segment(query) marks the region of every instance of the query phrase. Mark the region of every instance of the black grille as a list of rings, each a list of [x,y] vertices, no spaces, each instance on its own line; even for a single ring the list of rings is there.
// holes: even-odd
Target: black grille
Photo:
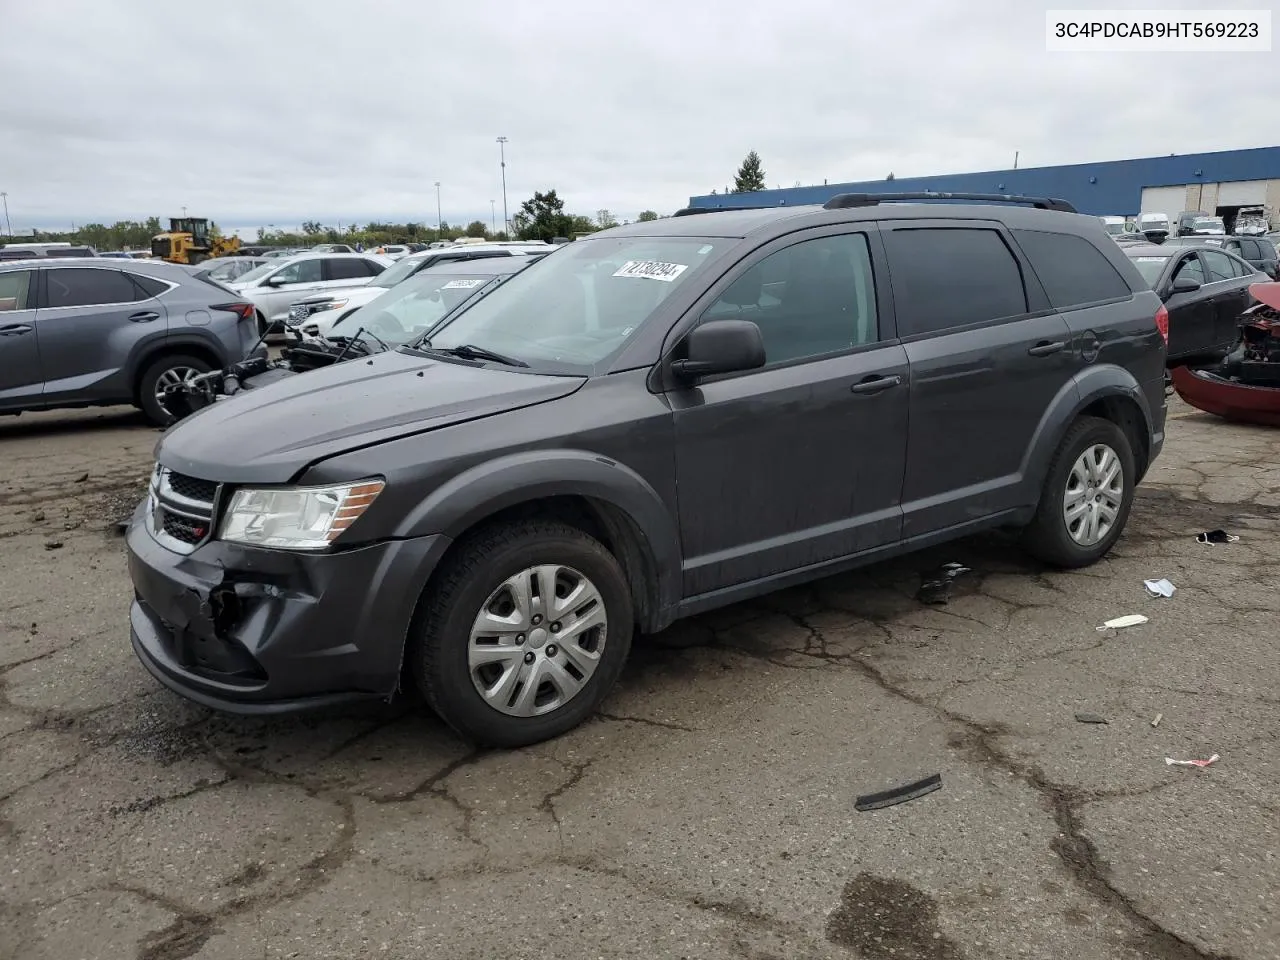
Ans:
[[[208,521],[196,520],[166,512],[163,519],[163,530],[169,536],[184,543],[194,545],[200,542],[208,532]]]
[[[168,475],[168,484],[171,490],[176,494],[187,499],[211,504],[215,498],[217,484],[213,482],[191,477],[170,471]]]

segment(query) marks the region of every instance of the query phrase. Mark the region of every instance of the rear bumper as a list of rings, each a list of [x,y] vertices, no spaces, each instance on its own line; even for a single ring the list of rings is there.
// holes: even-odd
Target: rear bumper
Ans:
[[[419,595],[449,541],[441,536],[391,541],[332,554],[312,555],[248,548],[213,540],[186,556],[165,549],[148,533],[140,507],[127,533],[128,566],[136,595],[130,611],[131,640],[138,658],[161,683],[190,700],[221,711],[262,715],[314,708],[355,699],[392,696],[398,685],[406,638]]]

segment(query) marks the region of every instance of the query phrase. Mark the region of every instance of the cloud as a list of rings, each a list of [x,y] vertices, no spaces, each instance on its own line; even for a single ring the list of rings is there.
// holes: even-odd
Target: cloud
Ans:
[[[1005,168],[1017,149],[1025,166],[1266,145],[1274,97],[1269,83],[1208,83],[1221,69],[1261,79],[1277,74],[1276,54],[1051,54],[1045,51],[1044,9],[1015,0],[922,0],[887,7],[826,0],[771,2],[592,0],[477,0],[462,4],[317,0],[207,6],[68,1],[23,4],[0,0],[7,42],[2,56],[10,91],[0,101],[0,189],[7,190],[15,230],[190,212],[229,226],[384,219],[435,222],[437,179],[444,219],[457,224],[503,212],[497,135],[507,136],[507,196],[511,213],[536,190],[557,189],[571,211],[590,215],[602,207],[629,219],[645,208],[669,213],[693,195],[724,188],[748,149],[760,152],[770,186]]]

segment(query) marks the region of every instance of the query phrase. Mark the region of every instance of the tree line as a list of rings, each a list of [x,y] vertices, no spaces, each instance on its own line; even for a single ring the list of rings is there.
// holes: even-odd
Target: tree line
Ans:
[[[296,231],[258,228],[254,243],[282,247],[308,247],[320,243],[359,243],[367,248],[392,243],[450,241],[465,237],[492,240],[509,240],[506,231],[492,229],[481,220],[474,220],[464,226],[441,223],[438,227],[419,222],[392,223],[375,221],[364,224],[327,224],[309,219]],[[567,213],[554,188],[523,202],[513,218],[513,233],[517,239],[550,241],[562,237],[569,239],[619,225],[618,219],[607,209],[598,210],[594,217]],[[119,221],[110,226],[94,223],[66,232],[36,231],[30,236],[0,238],[0,243],[41,242],[65,242],[91,246],[99,251],[149,249],[153,237],[168,230],[157,216],[141,221]],[[656,220],[660,216],[650,209],[639,214],[638,221]],[[211,222],[210,229],[215,236],[220,233],[217,224]]]

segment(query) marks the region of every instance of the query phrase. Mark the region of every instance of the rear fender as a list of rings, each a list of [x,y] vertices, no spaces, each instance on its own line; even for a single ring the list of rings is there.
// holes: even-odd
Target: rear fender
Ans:
[[[1034,435],[1022,465],[1027,504],[1037,503],[1053,456],[1070,426],[1090,405],[1103,398],[1112,397],[1131,401],[1141,414],[1149,444],[1154,428],[1152,413],[1141,386],[1128,370],[1115,365],[1098,365],[1081,372],[1066,383],[1047,407]]]

